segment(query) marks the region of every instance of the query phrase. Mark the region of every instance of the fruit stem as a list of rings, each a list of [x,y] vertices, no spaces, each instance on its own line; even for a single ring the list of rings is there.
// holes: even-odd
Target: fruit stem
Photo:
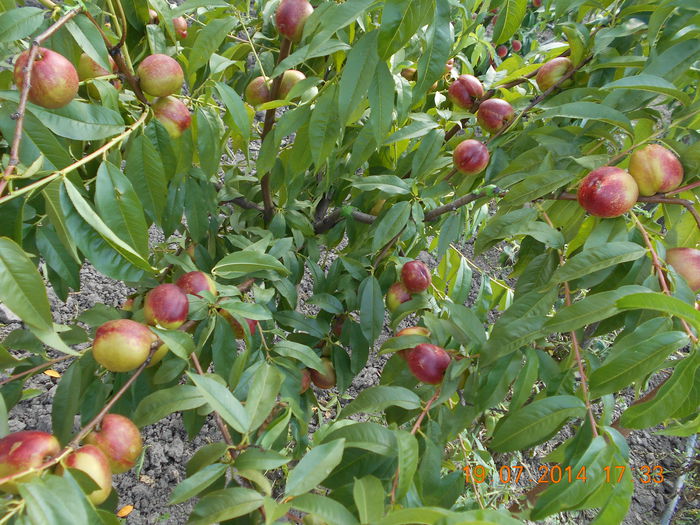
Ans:
[[[630,211],[632,217],[638,230],[639,230],[651,255],[653,265],[655,269],[660,286],[664,294],[668,296],[672,296],[665,278],[663,268],[657,253],[656,252],[647,231],[634,212]],[[699,341],[693,333],[690,327],[684,319],[680,319],[682,325],[691,341],[695,344]]]
[[[31,78],[34,64],[40,45],[54,34],[63,26],[82,11],[82,6],[68,12],[56,22],[33,40],[30,49],[27,64],[25,69],[22,89],[20,93],[20,97],[17,112],[12,116],[16,121],[15,131],[11,147],[9,162],[0,181],[0,195],[1,197],[6,187],[9,178],[15,170],[19,162],[19,150],[23,132],[24,120],[29,91],[31,87]]]

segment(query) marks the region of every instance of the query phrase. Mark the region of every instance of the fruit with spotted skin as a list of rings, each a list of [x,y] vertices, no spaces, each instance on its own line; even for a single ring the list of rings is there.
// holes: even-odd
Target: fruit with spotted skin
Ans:
[[[536,80],[537,84],[541,91],[546,91],[559,81],[568,73],[573,69],[573,64],[569,58],[565,57],[557,57],[547,62],[537,70]]]
[[[391,285],[386,295],[386,305],[390,311],[395,311],[401,304],[411,300],[411,294],[402,282],[397,282]]]
[[[431,276],[428,267],[421,261],[414,260],[404,264],[401,270],[401,279],[407,290],[411,293],[419,293],[429,289],[431,282]]]
[[[256,106],[272,101],[271,92],[271,86],[272,82],[267,78],[263,76],[258,76],[251,80],[247,86],[244,95],[245,99],[251,106]]]
[[[310,376],[312,381],[315,386],[321,389],[329,389],[336,386],[336,376],[334,367],[331,361],[327,358],[322,358],[324,372],[320,372],[314,369],[310,369]]]
[[[152,96],[159,97],[166,97],[181,90],[184,80],[184,73],[178,62],[170,56],[162,54],[154,54],[146,57],[139,65],[137,69],[141,89],[146,93]]]
[[[580,205],[592,215],[605,218],[617,217],[624,214],[632,208],[636,202],[639,194],[638,186],[634,178],[626,171],[620,168],[609,166],[604,166],[589,173],[583,180],[579,188],[577,198]]]
[[[192,271],[181,276],[175,283],[184,293],[201,297],[200,292],[207,291],[216,297],[217,293],[216,285],[209,275],[200,271]]]
[[[496,133],[506,126],[514,117],[514,109],[508,102],[502,99],[492,98],[481,103],[477,111],[477,120],[480,126],[491,133]]]
[[[7,435],[0,440],[0,477],[10,476],[31,468],[39,467],[47,460],[59,453],[61,448],[58,439],[49,433],[37,431],[19,431]],[[40,471],[27,473],[13,481],[0,485],[0,490],[15,494],[19,492],[16,484],[26,482],[39,475]]]
[[[189,309],[189,304],[186,294],[175,284],[166,283],[157,286],[148,292],[144,300],[144,316],[148,324],[153,325],[158,325],[166,329],[177,329],[186,321]]]
[[[79,82],[78,72],[71,62],[60,54],[52,50],[40,47],[37,51],[32,70],[28,95],[29,101],[44,108],[53,109],[64,107],[72,101],[78,92]],[[28,64],[30,50],[26,50],[17,57],[14,67],[14,81],[21,92],[24,84],[25,70]]]
[[[666,193],[679,187],[683,179],[684,171],[682,164],[673,152],[658,144],[649,144],[637,150],[631,155],[628,170],[637,183],[640,195],[649,196],[659,193]]]
[[[144,324],[128,319],[118,319],[105,322],[96,331],[92,350],[94,359],[107,370],[114,372],[128,372],[138,367],[145,362],[150,352],[151,345],[155,342],[156,337]]]
[[[305,23],[307,19],[313,12],[313,6],[306,0],[282,0],[277,9],[275,15],[276,26],[279,33],[293,42],[299,42],[302,36]]]
[[[96,446],[104,453],[108,460],[112,473],[116,474],[125,472],[134,467],[143,447],[142,439],[138,428],[128,417],[117,414],[107,414],[102,420],[99,427],[91,432],[85,439],[86,443]]]
[[[155,117],[165,128],[171,138],[175,139],[181,136],[191,125],[191,115],[186,105],[177,98],[169,96],[157,99],[152,106]]]
[[[291,69],[284,72],[279,87],[278,98],[282,99],[286,99],[289,93],[295,85],[307,77],[300,71]]]
[[[497,54],[500,58],[504,58],[508,53],[508,48],[504,45],[499,45],[496,49]]]
[[[484,94],[484,89],[482,84],[474,75],[465,74],[459,76],[450,86],[448,90],[448,97],[456,106],[470,110],[476,99],[481,98]]]
[[[108,497],[112,488],[112,473],[109,465],[109,461],[101,449],[93,445],[84,445],[67,456],[61,465],[57,469],[57,474],[61,475],[64,471],[64,468],[70,468],[82,471],[95,481],[99,487],[88,494],[88,497],[93,504],[98,505],[102,504]]]
[[[696,292],[700,291],[700,250],[692,248],[681,247],[669,249],[666,254],[666,262],[673,267],[677,273],[685,279],[692,290]]]
[[[490,156],[487,148],[482,142],[472,139],[468,139],[463,141],[455,147],[453,154],[453,159],[455,167],[462,173],[469,175],[474,175],[479,173],[485,169],[489,162]]]
[[[443,379],[445,372],[451,361],[450,355],[441,347],[428,343],[421,343],[409,351],[406,357],[406,360],[410,371],[418,380],[428,384],[439,384]]]

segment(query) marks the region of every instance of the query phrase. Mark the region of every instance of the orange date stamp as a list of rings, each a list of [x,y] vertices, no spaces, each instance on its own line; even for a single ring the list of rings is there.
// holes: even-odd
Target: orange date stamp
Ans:
[[[467,483],[474,483],[478,484],[493,481],[497,481],[503,484],[525,482],[535,482],[539,484],[549,484],[583,482],[592,481],[592,472],[584,466],[574,468],[570,466],[564,467],[557,465],[540,465],[534,473],[522,465],[502,466],[495,471],[490,470],[481,465],[467,466],[463,468]],[[631,474],[634,480],[645,484],[654,483],[659,484],[664,482],[664,468],[658,465],[653,466],[645,465],[634,467],[626,465],[604,466],[603,470],[595,469],[597,481],[601,479],[607,483],[620,483],[627,473]]]

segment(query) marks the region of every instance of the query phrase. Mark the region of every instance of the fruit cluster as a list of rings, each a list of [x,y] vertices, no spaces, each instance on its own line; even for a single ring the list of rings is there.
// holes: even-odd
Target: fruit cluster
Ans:
[[[414,260],[404,264],[401,270],[401,280],[391,285],[386,296],[386,304],[390,311],[394,311],[403,303],[409,301],[414,293],[420,293],[428,289],[431,284],[431,276],[428,267],[420,261]]]
[[[80,83],[107,76],[115,77],[118,70],[117,63],[109,56],[110,72],[85,53],[81,54],[77,68],[64,56],[50,49],[39,47],[34,52],[32,71],[28,93],[28,101],[48,109],[59,109],[69,104],[77,95]],[[164,54],[152,54],[143,59],[136,70],[140,87],[143,92],[157,98],[153,101],[152,108],[155,118],[162,123],[172,138],[178,138],[191,125],[191,115],[184,103],[172,95],[181,91],[184,80],[184,72],[176,60]],[[24,85],[32,50],[26,50],[17,57],[14,65],[13,80],[21,91]],[[187,37],[187,24],[183,17],[172,19],[177,35],[181,38]],[[99,92],[92,82],[88,82],[87,92],[94,98],[99,98]],[[121,89],[121,81],[117,78],[113,78],[112,83],[117,90]],[[157,22],[157,16],[154,11],[150,16],[154,16]]]
[[[88,475],[98,486],[87,496],[93,504],[99,505],[107,499],[112,489],[112,475],[125,472],[134,467],[142,451],[142,438],[136,425],[127,417],[117,414],[106,414],[98,427],[85,437],[85,444],[66,454],[56,466],[55,473],[61,475],[68,469],[77,469]],[[48,433],[39,431],[20,431],[8,435],[0,440],[0,477],[17,477],[0,485],[0,490],[15,494],[19,493],[18,484],[30,481],[41,473],[43,464],[61,454],[60,443],[56,437]]]
[[[277,92],[273,94],[273,80],[265,75],[255,77],[246,86],[244,96],[246,101],[253,106],[264,104],[276,99],[286,100],[293,87],[306,78],[305,74],[295,69],[289,69],[284,72],[277,88]],[[275,21],[278,32],[290,42],[299,42],[302,38],[305,22],[313,12],[313,8],[307,0],[282,0],[275,13]]]

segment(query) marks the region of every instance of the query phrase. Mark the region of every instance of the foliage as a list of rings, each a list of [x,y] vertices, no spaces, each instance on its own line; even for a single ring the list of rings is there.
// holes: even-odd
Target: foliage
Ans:
[[[668,247],[698,247],[697,205],[700,166],[699,7],[695,0],[591,1],[548,0],[537,10],[524,0],[384,0],[316,1],[300,42],[290,46],[275,30],[276,1],[188,0],[174,9],[162,0],[70,0],[44,11],[12,0],[0,0],[0,147],[4,177],[0,192],[0,298],[27,326],[8,335],[0,348],[1,362],[7,376],[0,389],[0,430],[7,434],[7,413],[20,401],[26,380],[58,362],[71,360],[54,396],[53,425],[63,446],[85,436],[70,425],[78,414],[84,431],[109,410],[130,416],[140,428],[179,411],[190,437],[215,413],[224,442],[206,445],[188,462],[186,479],[173,490],[171,504],[197,497],[190,523],[279,523],[289,521],[338,524],[467,523],[509,524],[578,509],[600,509],[596,523],[620,523],[630,504],[636,473],[606,479],[606,468],[629,466],[626,438],[630,430],[666,424],[666,433],[697,433],[700,376],[695,293],[663,259]],[[424,336],[395,337],[377,345],[387,316],[383,296],[400,275],[401,266],[427,250],[439,260],[430,287],[388,315],[391,329],[410,316],[430,329],[429,341],[449,350],[452,361],[439,387],[418,383],[397,354],[387,362],[380,381],[341,409],[300,388],[305,368],[324,372],[323,356],[333,361],[339,393],[344,393],[375,350],[390,354],[426,341]],[[195,269],[213,274],[220,295],[190,296],[189,321],[179,330],[156,331],[171,350],[159,365],[129,373],[106,373],[92,358],[89,346],[95,329],[107,320],[128,317],[143,322],[142,299],[147,290]],[[650,142],[660,142],[678,155],[685,168],[684,186],[672,194],[641,198],[631,213],[607,220],[587,215],[570,192],[589,171],[608,164],[627,168],[630,152]],[[114,87],[115,74],[84,81],[78,98],[62,109],[50,110],[28,103],[24,112],[10,70],[13,58],[66,13],[72,16],[42,43],[77,64],[82,51],[106,69],[114,56],[124,88]],[[64,523],[69,501],[71,521],[115,523],[115,498],[96,508],[81,495],[89,480],[45,473],[2,502],[9,523]],[[559,442],[565,424],[573,433],[547,459],[572,475],[532,490],[532,505],[521,504],[510,494],[486,503],[465,467],[486,469],[485,486],[497,483],[504,452],[523,450],[548,441]],[[171,55],[184,67],[186,90],[179,97],[192,112],[192,125],[176,140],[152,115],[132,68],[152,52]],[[82,263],[139,290],[130,311],[98,305],[66,327],[52,323],[46,285],[62,299],[79,287]],[[461,72],[477,75],[489,96],[507,100],[516,109],[516,120],[487,139],[470,111],[450,105],[445,90]],[[473,264],[458,247],[470,239],[479,254],[503,241],[516,242],[515,262],[507,282],[482,275],[477,297],[470,300]],[[261,74],[274,79],[292,67],[307,75],[285,98],[253,107],[242,100],[247,83]],[[487,169],[476,177],[450,171],[452,149],[467,137],[486,142],[491,156]],[[566,53],[576,69],[546,92],[540,94],[533,78],[541,63]],[[638,399],[615,419],[615,397],[631,386]],[[18,112],[24,115],[18,166],[12,166],[11,152]],[[524,47],[501,61],[494,47],[517,37]],[[179,41],[170,20],[185,14],[189,35]],[[298,286],[306,275],[314,291],[303,310]],[[150,228],[164,232],[167,241],[149,245]],[[406,67],[418,70],[413,81],[401,73]],[[602,355],[595,341],[613,341]],[[162,22],[150,23],[149,5]],[[651,377],[666,381],[650,391]]]

